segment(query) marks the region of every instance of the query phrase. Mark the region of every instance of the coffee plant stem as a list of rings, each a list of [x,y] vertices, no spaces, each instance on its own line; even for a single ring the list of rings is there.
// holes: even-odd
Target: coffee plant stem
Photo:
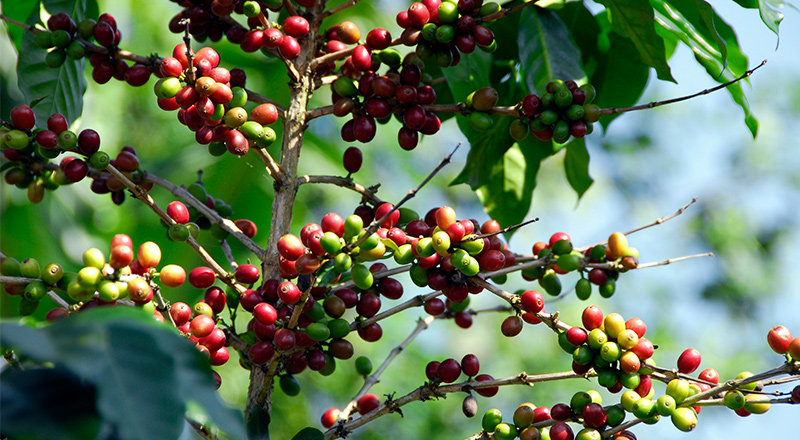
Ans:
[[[498,386],[521,385],[530,386],[536,383],[569,379],[585,378],[585,375],[579,375],[571,371],[552,373],[537,375],[529,375],[523,372],[515,376],[505,378],[483,381],[468,381],[440,386],[434,386],[428,383],[397,399],[389,399],[374,410],[358,418],[346,423],[341,423],[325,432],[325,439],[330,440],[340,437],[351,432],[356,428],[392,412],[398,412],[400,407],[415,401],[427,401],[435,397],[440,397],[448,393],[464,392],[470,389],[488,388]]]
[[[280,165],[278,165],[269,153],[266,148],[259,148],[253,148],[257,155],[261,158],[265,165],[267,173],[275,180],[278,185],[282,185],[284,178],[283,174],[281,171]]]
[[[393,360],[423,331],[427,329],[431,323],[436,318],[433,316],[429,316],[424,319],[418,319],[417,324],[411,334],[397,346],[392,349],[387,357],[373,374],[365,377],[365,383],[347,405],[340,415],[340,420],[345,420],[349,417],[356,405],[357,400],[363,396],[377,383],[379,378]]]
[[[427,301],[443,294],[441,291],[436,291],[423,295],[418,295],[390,309],[386,310],[360,322],[355,322],[350,325],[352,331],[356,330],[361,326],[366,326],[389,317],[402,311],[410,308],[422,306]]]
[[[645,104],[619,109],[615,108],[609,108],[601,109],[601,114],[609,115],[610,114],[618,114],[633,111],[649,109],[660,106],[675,103],[694,98],[699,96],[708,94],[727,87],[748,77],[758,69],[766,64],[768,60],[763,60],[762,62],[752,69],[748,70],[739,77],[727,82],[711,88],[709,88],[693,94],[684,96],[661,101],[656,101]]]
[[[188,424],[194,429],[196,433],[204,439],[209,440],[218,440],[218,437],[209,430],[209,428],[200,423],[193,419],[186,417],[185,419]]]
[[[265,257],[265,250],[247,236],[237,227],[233,221],[222,217],[214,210],[209,208],[202,202],[191,195],[185,187],[176,185],[156,175],[149,172],[144,172],[144,180],[147,180],[170,191],[174,195],[180,198],[196,209],[213,223],[218,225],[233,236],[252,252],[262,261]]]
[[[362,0],[348,0],[348,1],[340,5],[323,12],[318,16],[318,20],[321,21],[326,18],[353,6]]]
[[[220,247],[224,254],[231,268],[231,271],[235,271],[235,269],[240,265],[236,262],[229,244],[228,244],[227,240],[219,240]]]
[[[373,221],[367,228],[366,234],[354,242],[347,245],[342,248],[342,252],[348,252],[361,244],[369,238],[369,236],[377,231],[382,223],[405,203],[412,198],[437,174],[447,165],[451,162],[452,157],[462,144],[459,142],[452,152],[445,156],[435,168],[417,187],[409,191],[393,208],[380,218]]]
[[[113,166],[109,165],[106,169],[109,173],[113,175],[129,189],[135,198],[143,202],[152,210],[164,221],[169,225],[175,224],[174,220],[154,201],[147,191],[130,180]],[[195,251],[214,271],[222,282],[234,288],[241,293],[247,289],[233,281],[232,276],[218,263],[214,259],[191,235],[186,242],[192,247]]]
[[[297,186],[310,183],[318,183],[331,184],[352,190],[362,195],[364,200],[370,201],[377,206],[384,202],[375,195],[377,191],[377,186],[365,187],[364,186],[354,182],[352,178],[348,178],[336,176],[318,175],[306,175],[298,177]]]

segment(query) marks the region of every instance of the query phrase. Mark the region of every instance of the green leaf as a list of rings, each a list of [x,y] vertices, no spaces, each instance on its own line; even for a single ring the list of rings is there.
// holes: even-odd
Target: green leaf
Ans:
[[[577,194],[579,200],[592,184],[593,180],[589,174],[589,162],[590,158],[586,146],[585,141],[582,137],[581,139],[573,139],[567,144],[564,164],[566,177],[570,185]]]
[[[493,59],[492,55],[476,49],[473,53],[463,57],[457,68],[442,69],[447,79],[447,85],[454,99],[454,102],[464,102],[469,94],[481,87],[490,86],[490,70],[493,63]]]
[[[90,384],[85,382],[66,368],[38,368],[19,370],[7,368],[0,377],[0,405],[2,409],[4,434],[16,439],[53,438],[68,440],[96,439],[100,426],[100,420],[95,403],[96,389]]]
[[[324,434],[319,429],[311,427],[307,427],[299,431],[294,437],[293,435],[292,440],[320,440],[324,439]]]
[[[643,62],[656,70],[657,75],[659,79],[675,82],[667,63],[664,42],[657,33],[655,27],[654,13],[652,7],[646,2],[639,0],[599,0],[609,11],[612,25],[615,31],[632,40]]]
[[[695,58],[706,70],[711,77],[721,83],[730,81],[742,75],[746,64],[742,66],[740,60],[742,56],[736,46],[736,56],[737,62],[732,64],[727,69],[721,52],[715,49],[713,42],[706,40],[703,35],[697,32],[695,27],[677,10],[663,0],[651,0],[659,25],[659,32],[668,32],[688,46],[693,51]],[[745,124],[755,138],[758,128],[758,121],[751,112],[746,98],[742,90],[741,83],[738,82],[727,87],[735,102],[744,110]],[[727,35],[727,29],[721,26]],[[735,42],[735,35],[732,36]]]
[[[243,437],[242,418],[222,404],[214,389],[209,362],[183,338],[173,330],[137,310],[123,307],[90,310],[40,329],[32,329],[9,323],[0,324],[0,346],[17,348],[20,357],[38,362],[53,362],[72,371],[97,389],[97,409],[105,424],[113,427],[123,438],[150,439],[155,431],[167,438],[177,438],[182,430],[186,402],[195,402],[201,405],[211,420],[232,437]]]
[[[10,2],[4,2],[0,7],[3,15],[16,21],[25,23],[35,10],[38,16],[39,3],[35,1],[12,1]],[[7,29],[11,40],[18,54],[21,53],[21,44],[24,32],[23,28],[14,25],[6,24]],[[10,56],[8,53],[6,56]]]
[[[759,12],[763,23],[778,36],[779,34],[779,25],[785,16],[778,10],[785,5],[785,2],[778,0],[759,0]]]
[[[580,53],[572,42],[567,28],[557,15],[551,11],[534,8],[527,8],[522,11],[521,23],[525,24],[520,28],[517,40],[519,48],[519,57],[525,81],[530,91],[543,91],[547,83],[555,79],[573,79],[577,80],[586,77],[580,66]]]
[[[261,407],[255,407],[249,415],[247,419],[247,436],[248,440],[269,440],[269,432],[270,416],[268,411]]]
[[[649,75],[649,67],[643,63],[637,55],[637,50],[631,40],[612,32],[608,36],[609,43],[608,50],[598,59],[597,66],[590,78],[590,83],[595,87],[597,96],[595,103],[599,106],[605,108],[622,108],[631,106],[637,103],[645,89]],[[605,115],[599,120],[603,127],[607,127],[618,115]]]
[[[600,26],[598,20],[584,4],[583,2],[571,2],[566,4],[564,8],[557,12],[559,17],[566,27],[573,41],[581,54],[583,65],[583,71],[590,77],[596,65],[595,55],[602,51],[599,43],[601,39],[607,39],[605,32]],[[598,14],[603,17],[607,14],[603,13]]]
[[[37,120],[44,121],[51,115],[55,113],[62,113],[70,123],[81,116],[83,105],[83,95],[87,87],[83,72],[85,62],[84,58],[76,61],[68,58],[59,68],[53,69],[47,66],[44,61],[46,52],[34,45],[33,33],[27,32],[22,39],[20,53],[25,55],[19,58],[17,71],[22,74],[18,74],[18,85],[27,102],[42,99],[33,109]],[[81,0],[61,1],[50,0],[44,2],[47,10],[52,14],[59,12],[65,12],[71,15],[78,21],[82,20],[87,12],[87,8],[93,8],[96,15],[97,7],[96,1]],[[27,24],[33,24],[39,23],[39,14],[37,9],[28,17]]]
[[[781,0],[733,0],[743,8],[754,9],[759,9],[759,13],[763,23],[778,36],[778,28],[780,23],[783,19],[783,15],[779,10],[787,5],[794,7],[791,3],[785,2]]]

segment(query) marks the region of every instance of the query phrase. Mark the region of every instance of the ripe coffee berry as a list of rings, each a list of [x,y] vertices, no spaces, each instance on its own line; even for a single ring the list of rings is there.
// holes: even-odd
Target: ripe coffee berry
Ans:
[[[677,365],[678,369],[681,373],[688,374],[692,373],[699,367],[701,360],[701,356],[698,350],[691,348],[685,350],[679,357],[677,361]]]
[[[343,157],[343,165],[345,169],[348,173],[355,173],[359,171],[362,165],[363,159],[362,153],[360,149],[356,147],[350,147],[345,150]]]

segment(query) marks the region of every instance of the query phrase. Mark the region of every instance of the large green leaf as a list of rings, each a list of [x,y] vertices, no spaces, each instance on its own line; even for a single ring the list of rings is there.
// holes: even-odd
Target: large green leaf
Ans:
[[[570,185],[577,194],[579,200],[592,184],[593,180],[589,174],[589,164],[590,158],[583,138],[579,139],[574,138],[566,145],[566,154],[564,162],[565,172],[566,177]]]
[[[691,24],[695,32],[699,33],[706,41],[720,53],[724,64],[727,64],[727,46],[726,42],[716,29],[715,20],[721,20],[712,7],[704,0],[669,0],[669,3],[682,14],[686,21]]]
[[[52,69],[45,64],[45,52],[34,44],[32,33],[27,32],[23,35],[20,51],[23,55],[18,60],[18,85],[27,102],[42,99],[33,109],[38,121],[45,121],[52,113],[62,113],[71,123],[81,115],[83,106],[83,95],[86,89],[86,83],[83,72],[85,62],[83,59],[75,61],[68,58],[60,68]],[[46,0],[43,5],[51,15],[62,11],[69,14],[77,21],[83,20],[88,13],[96,16],[97,12],[96,0]],[[26,22],[32,25],[40,22],[38,8],[31,13]]]
[[[0,5],[0,11],[7,17],[20,22],[26,22],[33,12],[38,10],[39,3],[35,1],[17,1],[15,2],[5,2]],[[24,32],[23,28],[9,24],[5,24],[11,40],[18,53],[20,53],[22,40]],[[6,56],[10,56],[8,53]]]
[[[581,79],[585,76],[580,66],[580,53],[571,40],[568,29],[556,14],[550,11],[533,8],[528,8],[522,11],[521,25],[519,31],[517,41],[519,48],[519,57],[524,79],[529,90],[542,92],[548,82],[557,79]]]
[[[183,428],[183,420],[187,402],[195,402],[201,405],[211,420],[234,438],[243,438],[243,428],[241,418],[222,404],[215,392],[208,361],[183,338],[167,327],[154,321],[139,311],[123,307],[93,309],[47,327],[34,329],[11,323],[0,323],[0,347],[15,347],[22,358],[40,362],[53,362],[70,370],[97,389],[96,409],[107,427],[112,427],[125,439],[149,439],[157,432],[165,438],[177,438]]]
[[[565,7],[558,12],[559,17],[566,27],[575,45],[581,53],[583,65],[583,71],[590,77],[596,67],[598,53],[601,53],[600,43],[601,39],[608,39],[604,31],[600,26],[596,17],[582,2],[570,2],[565,5]],[[606,16],[604,12],[599,15]]]
[[[637,55],[637,50],[631,40],[612,32],[608,34],[608,50],[598,60],[597,66],[590,78],[590,82],[595,87],[597,97],[594,103],[604,108],[622,108],[634,105],[638,102],[647,84],[649,73],[649,68]],[[618,115],[607,115],[602,117],[600,122],[606,128]]]
[[[783,15],[779,10],[788,5],[794,7],[791,3],[785,2],[781,0],[733,0],[738,4],[744,8],[753,9],[759,9],[759,13],[763,23],[778,36],[779,24],[783,19]]]
[[[693,52],[697,61],[703,66],[711,77],[720,82],[727,82],[740,76],[745,71],[733,71],[738,65],[726,68],[721,52],[715,49],[713,43],[706,40],[686,18],[677,10],[663,0],[650,0],[654,8],[660,32],[668,32],[688,46]],[[751,112],[740,83],[738,82],[727,87],[727,89],[737,104],[743,109],[745,124],[755,138],[758,128],[758,121]]]
[[[21,370],[6,368],[0,376],[0,424],[4,434],[16,439],[41,439],[45,438],[71,440],[96,439],[100,425],[100,419],[95,405],[96,389],[90,384],[82,381],[69,370],[62,368],[36,368]]]
[[[643,62],[656,70],[657,75],[659,79],[675,82],[667,63],[664,42],[656,32],[653,8],[647,2],[640,0],[598,0],[601,4],[605,5],[610,13],[611,22],[615,31],[632,40]]]

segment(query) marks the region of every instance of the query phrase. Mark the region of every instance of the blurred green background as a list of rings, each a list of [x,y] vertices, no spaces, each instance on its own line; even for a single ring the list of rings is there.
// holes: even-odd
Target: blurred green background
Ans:
[[[800,301],[791,262],[800,242],[797,205],[800,200],[796,127],[800,126],[800,68],[795,43],[800,40],[798,13],[790,11],[781,29],[781,45],[761,23],[757,14],[732,4],[718,5],[718,12],[737,30],[742,47],[753,64],[767,57],[770,62],[750,79],[747,96],[762,126],[754,141],[741,121],[740,110],[724,92],[618,118],[605,134],[597,132],[587,139],[595,183],[579,203],[563,176],[563,152],[543,163],[529,216],[542,219],[517,233],[510,242],[512,250],[527,254],[532,243],[563,229],[580,245],[604,240],[611,232],[629,230],[671,213],[696,196],[700,200],[679,218],[628,237],[645,262],[709,251],[717,256],[624,274],[612,299],[590,298],[605,311],[646,320],[650,339],[660,346],[655,359],[668,367],[684,348],[696,347],[704,354],[702,368],[714,366],[725,380],[743,370],[760,371],[781,362],[764,341],[770,327],[781,323],[800,334]],[[207,192],[235,207],[234,218],[251,218],[260,228],[255,240],[263,246],[267,242],[272,186],[257,156],[213,158],[171,114],[158,109],[150,84],[135,90],[115,81],[100,87],[89,80],[84,116],[73,126],[98,130],[104,150],[114,155],[125,145],[136,146],[145,169],[178,184],[194,183],[199,169]],[[162,247],[165,262],[191,268],[203,262],[182,244],[170,242],[155,216],[143,204],[128,200],[119,208],[108,197],[91,194],[88,181],[47,193],[42,204],[30,207],[24,191],[0,183],[0,251],[21,260],[33,256],[43,264],[54,261],[77,270],[82,251],[93,246],[105,250],[114,233],[128,233],[137,244],[152,239]],[[400,396],[423,384],[425,363],[475,352],[482,361],[481,371],[499,377],[569,370],[570,359],[556,347],[553,333],[543,327],[527,326],[517,338],[503,338],[498,331],[504,314],[484,314],[467,331],[439,320],[395,360],[372,392]],[[366,165],[354,178],[365,186],[381,182],[379,197],[397,201],[463,139],[452,119],[435,138],[425,138],[413,153],[402,151],[396,144],[397,122],[379,127],[377,139],[362,147]],[[304,391],[293,399],[275,391],[272,438],[287,438],[306,425],[319,426],[319,417],[329,406],[343,407],[361,385],[351,361],[339,361],[336,374],[327,378],[309,371],[298,376]],[[391,414],[353,433],[353,438],[424,438],[436,433],[459,439],[480,431],[479,421],[463,419],[460,394],[443,400],[404,406],[405,420]],[[180,9],[171,2],[101,1],[101,10],[114,14],[123,33],[123,47],[140,54],[169,54],[180,37],[163,31],[167,21]],[[723,409],[703,409],[694,438],[784,437],[795,428],[796,408],[781,405],[764,415],[742,419]],[[408,206],[423,214],[433,206],[452,205],[460,217],[487,220],[475,196],[466,185],[448,186],[464,165],[465,149]],[[347,146],[338,136],[342,120],[315,119],[306,135],[300,173],[343,175],[340,156]],[[279,62],[259,55],[245,57],[224,40],[214,45],[222,54],[222,65],[246,69],[249,87],[280,102],[286,102],[286,77]],[[296,231],[330,211],[348,215],[360,200],[354,192],[319,185],[302,186],[293,219]],[[575,390],[593,388],[591,382],[542,384],[532,388],[506,387],[491,401],[479,397],[480,413],[495,406],[509,416],[520,402],[548,405],[568,400]],[[714,86],[682,46],[670,62],[678,84],[652,82],[641,102],[677,97]],[[357,355],[368,355],[376,366],[412,330],[422,310],[411,310],[383,322],[384,336],[380,343],[368,344],[352,336]],[[394,31],[395,1],[361,2],[347,14],[363,31],[380,25]],[[22,99],[15,85],[14,50],[2,34],[0,115],[4,117]],[[234,358],[220,370],[224,400],[243,408],[248,376]],[[585,304],[570,295],[550,303],[567,322],[577,322]],[[664,439],[678,435],[669,422],[636,428],[641,438]],[[166,291],[169,300],[193,302],[203,297],[199,290],[186,286]],[[1,295],[0,310],[5,317],[15,314],[17,298]],[[204,233],[200,241],[218,260],[225,260],[214,240]],[[484,294],[472,299],[475,308],[497,306],[496,298]],[[230,242],[239,264],[250,258],[244,246]],[[151,194],[164,207],[173,197],[158,187]],[[529,286],[518,275],[509,277],[507,291]],[[323,90],[314,95],[313,106],[327,105],[330,96]],[[403,276],[407,298],[421,292]],[[606,404],[618,399],[604,393]]]

